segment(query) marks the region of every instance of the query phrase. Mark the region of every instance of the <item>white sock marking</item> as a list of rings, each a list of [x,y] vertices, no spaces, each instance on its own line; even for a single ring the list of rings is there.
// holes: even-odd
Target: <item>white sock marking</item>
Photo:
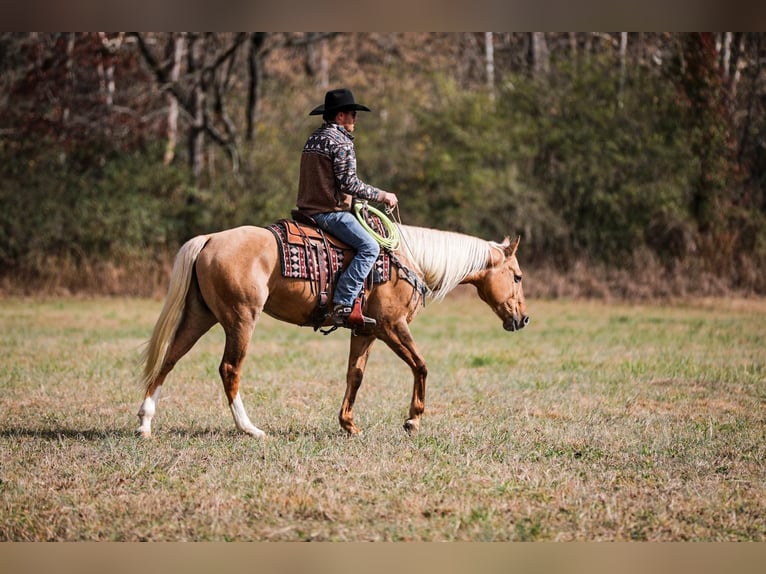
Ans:
[[[246,412],[239,393],[238,392],[230,407],[237,428],[242,431],[257,437],[264,437],[265,433],[252,424]]]

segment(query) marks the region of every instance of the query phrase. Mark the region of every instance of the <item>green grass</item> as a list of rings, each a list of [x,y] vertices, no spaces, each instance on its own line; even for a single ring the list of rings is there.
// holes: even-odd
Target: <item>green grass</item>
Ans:
[[[322,335],[265,318],[257,328],[245,368],[242,395],[252,421],[270,435],[264,442],[236,433],[217,374],[224,336],[216,327],[178,365],[164,387],[150,442],[133,437],[142,392],[135,385],[137,357],[162,304],[151,300],[0,300],[0,540],[533,540],[766,540],[765,501],[766,303],[713,301],[665,307],[575,302],[529,302],[532,324],[520,333],[504,333],[498,320],[479,300],[460,296],[426,307],[412,328],[429,365],[426,411],[419,436],[409,437],[402,429],[412,389],[410,372],[382,343],[375,347],[354,412],[364,434],[350,439],[339,432],[337,414],[343,394],[348,340],[345,334]]]

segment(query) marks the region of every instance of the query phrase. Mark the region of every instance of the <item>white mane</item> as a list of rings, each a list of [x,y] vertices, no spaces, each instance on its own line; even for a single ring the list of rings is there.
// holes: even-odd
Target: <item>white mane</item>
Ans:
[[[478,238],[453,232],[401,225],[399,225],[402,251],[416,267],[415,271],[421,275],[429,290],[429,296],[437,300],[442,299],[469,275],[486,267],[489,260],[492,243]]]

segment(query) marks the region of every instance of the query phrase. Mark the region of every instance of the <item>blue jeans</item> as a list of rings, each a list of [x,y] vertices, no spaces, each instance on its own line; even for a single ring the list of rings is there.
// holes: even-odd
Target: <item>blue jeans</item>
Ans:
[[[380,246],[374,239],[361,225],[353,213],[345,211],[314,214],[314,218],[322,229],[333,235],[356,250],[356,254],[349,265],[339,278],[334,290],[333,303],[351,307],[355,299],[362,291],[364,283],[380,253]]]

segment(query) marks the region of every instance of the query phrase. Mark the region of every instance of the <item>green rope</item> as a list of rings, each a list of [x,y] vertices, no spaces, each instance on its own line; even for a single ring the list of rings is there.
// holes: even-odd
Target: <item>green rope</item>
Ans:
[[[400,239],[398,228],[383,212],[372,206],[370,206],[365,202],[356,202],[354,205],[354,211],[356,216],[360,223],[371,236],[383,247],[392,251],[398,248]],[[368,223],[362,214],[363,209],[368,211],[379,217],[386,231],[385,237],[377,233]]]

